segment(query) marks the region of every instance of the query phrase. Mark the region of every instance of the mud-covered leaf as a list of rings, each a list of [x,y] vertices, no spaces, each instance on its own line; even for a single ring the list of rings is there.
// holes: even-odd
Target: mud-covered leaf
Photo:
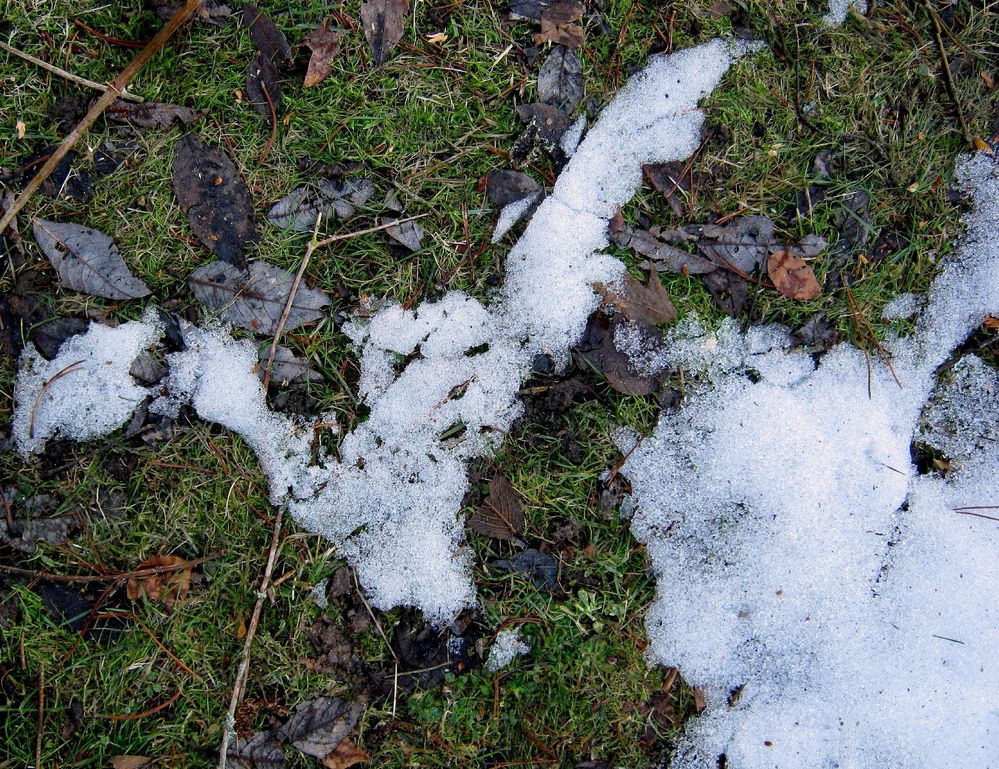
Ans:
[[[405,18],[409,8],[409,0],[362,0],[360,14],[365,36],[372,50],[374,62],[378,66],[383,65],[388,59],[391,52],[401,39],[404,31]]]
[[[57,272],[63,285],[73,290],[117,300],[139,298],[151,294],[150,289],[129,271],[120,253],[110,237],[95,229],[71,223],[59,223],[35,218],[33,226],[34,235],[39,246]]]
[[[661,374],[649,375],[635,368],[632,364],[629,356],[619,350],[615,343],[615,333],[626,323],[637,327],[628,330],[641,333],[646,337],[647,344],[650,348],[662,342],[662,334],[656,327],[643,324],[637,324],[618,316],[612,318],[599,311],[590,316],[583,337],[579,344],[578,350],[593,367],[605,376],[608,382],[614,389],[625,394],[643,396],[649,395],[658,389],[661,379]]]
[[[358,764],[370,761],[370,756],[348,737],[343,740],[332,753],[323,758],[322,763],[328,769],[348,769]]]
[[[584,97],[584,84],[581,58],[577,49],[559,45],[554,48],[543,64],[538,76],[538,97],[540,101],[571,113]]]
[[[247,738],[237,738],[229,747],[227,753],[227,766],[231,769],[279,769],[284,766],[284,754],[280,744],[272,731],[257,731]]]
[[[386,233],[392,241],[402,246],[412,252],[418,251],[422,245],[422,240],[426,230],[415,220],[408,220],[398,224],[394,224],[386,229]],[[384,222],[394,221],[392,217],[385,217]]]
[[[232,9],[227,4],[205,0],[195,13],[195,19],[218,25],[224,24],[232,14]],[[152,6],[160,20],[169,20],[184,4],[185,0],[152,0]]]
[[[575,23],[581,19],[584,11],[582,4],[576,0],[563,0],[541,11],[541,31],[533,37],[536,45],[550,42],[572,48],[577,48],[582,46],[584,42],[584,31],[582,27]]]
[[[485,190],[491,202],[498,207],[504,207],[509,204],[543,192],[543,188],[537,181],[527,174],[517,170],[496,170],[488,173],[485,179]]]
[[[55,358],[61,345],[70,337],[83,333],[89,328],[90,323],[86,319],[69,317],[54,318],[31,329],[29,337],[43,357],[49,360]]]
[[[297,356],[287,347],[280,345],[276,348],[271,370],[271,383],[288,384],[301,381],[318,381],[324,378],[310,366],[306,358]],[[259,355],[260,365],[259,375],[262,380],[265,375],[264,369],[269,355],[269,344],[261,348]]]
[[[222,318],[231,324],[265,335],[274,335],[295,278],[292,273],[265,262],[255,260],[243,271],[226,262],[216,262],[199,267],[188,279],[196,299],[208,308],[219,313]],[[285,330],[289,331],[303,324],[319,320],[323,315],[323,309],[331,303],[326,292],[308,288],[302,283],[297,291],[285,325]]]
[[[176,124],[189,125],[197,121],[207,113],[206,109],[193,109],[188,107],[166,103],[150,102],[135,103],[118,99],[109,106],[105,113],[110,120],[142,128],[169,128]]]
[[[496,560],[491,563],[493,567],[507,571],[512,571],[522,574],[541,590],[552,591],[556,586],[558,571],[558,561],[551,555],[532,548],[523,551],[507,559]]]
[[[192,569],[188,566],[174,570],[128,579],[126,590],[129,600],[136,601],[144,597],[152,602],[161,601],[168,609],[185,599],[190,591]],[[136,567],[136,571],[162,567],[180,567],[186,563],[185,559],[175,555],[157,555],[146,559]]]
[[[253,218],[253,206],[249,192],[235,165],[221,149],[204,143],[196,134],[190,133],[181,139],[173,161],[173,190],[196,236],[219,258],[238,267],[245,266],[244,248],[257,241],[257,233]]]
[[[285,743],[289,743],[300,752],[321,759],[332,753],[356,725],[364,709],[363,703],[355,701],[347,701],[331,697],[322,697],[301,703],[297,706],[292,716],[277,732],[278,739]]]
[[[821,288],[810,266],[800,257],[793,253],[791,249],[776,251],[769,256],[768,263],[768,273],[771,280],[780,292],[787,298],[797,300],[812,300],[821,294]]]
[[[495,475],[489,483],[489,493],[482,505],[471,514],[468,522],[469,528],[481,535],[502,540],[509,540],[520,535],[525,523],[524,513],[516,491],[510,483],[501,475]]]
[[[248,28],[252,42],[256,49],[276,66],[282,69],[288,69],[295,63],[291,48],[285,36],[278,28],[272,20],[256,6],[251,4],[243,4],[241,26]]]
[[[304,81],[304,88],[311,88],[326,79],[331,73],[333,60],[338,54],[340,50],[340,43],[343,33],[337,30],[331,29],[330,18],[325,18],[321,25],[303,37],[303,44],[310,49],[311,54],[306,75]]]
[[[280,72],[267,56],[259,52],[248,64],[245,74],[245,83],[247,99],[256,112],[264,116],[270,118],[272,107],[276,114],[281,102],[282,93]]]
[[[519,118],[526,124],[537,128],[539,138],[544,142],[553,146],[558,144],[562,137],[572,124],[570,117],[559,108],[547,104],[536,103],[517,105],[516,110]]]
[[[356,208],[369,200],[375,194],[375,185],[370,178],[360,179],[322,179],[317,184],[298,187],[272,206],[268,214],[268,220],[276,226],[298,232],[311,232],[315,226],[317,216],[321,211],[324,220],[328,221],[337,217],[348,218],[356,212]]]
[[[21,352],[33,329],[53,318],[53,314],[46,304],[39,299],[40,283],[46,282],[46,275],[38,270],[22,271],[17,277],[12,288],[6,291],[0,291],[0,353],[14,358]]]
[[[603,298],[604,307],[613,308],[615,313],[631,320],[651,325],[672,323],[677,317],[676,309],[660,279],[657,271],[652,270],[647,286],[627,273],[620,281],[607,285],[598,284],[596,288]]]

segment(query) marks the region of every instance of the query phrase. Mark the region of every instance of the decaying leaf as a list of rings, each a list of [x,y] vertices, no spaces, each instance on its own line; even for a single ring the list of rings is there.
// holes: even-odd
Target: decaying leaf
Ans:
[[[546,42],[550,42],[572,48],[582,47],[584,40],[584,31],[582,27],[574,23],[580,20],[583,14],[583,5],[576,0],[563,0],[541,11],[540,19],[541,23],[541,31],[533,37],[536,45],[540,45]]]
[[[476,533],[496,539],[509,540],[520,535],[525,523],[525,516],[516,491],[502,475],[495,475],[490,482],[488,495],[481,506],[470,515],[468,525]]]
[[[111,765],[112,769],[151,769],[154,765],[154,759],[145,756],[135,755],[119,755],[111,758]]]
[[[232,13],[231,8],[223,3],[218,3],[206,0],[200,6],[195,15],[197,19],[217,25],[224,24]],[[158,17],[162,20],[169,20],[183,5],[185,0],[153,0],[152,5]]]
[[[322,697],[301,703],[297,706],[292,716],[277,732],[278,740],[289,743],[301,752],[319,759],[323,759],[334,751],[353,729],[356,725],[364,709],[364,704],[357,701],[347,701],[331,697]]]
[[[618,223],[610,228],[610,240],[615,244],[624,248],[629,248],[649,259],[650,266],[659,271],[686,274],[707,274],[719,268],[716,264],[703,257],[672,246],[657,236],[657,232],[630,227],[622,223]]]
[[[362,0],[360,14],[366,39],[371,47],[375,64],[380,67],[387,61],[391,52],[403,36],[405,19],[409,6],[409,0]]]
[[[508,559],[501,559],[491,562],[492,566],[501,570],[514,571],[524,575],[537,587],[542,590],[551,591],[556,587],[558,571],[558,562],[552,555],[530,548],[519,553]]]
[[[276,114],[281,102],[282,93],[280,72],[267,56],[259,52],[248,64],[245,75],[246,96],[252,107],[263,116],[270,118],[272,108]]]
[[[690,166],[678,161],[643,165],[643,171],[645,176],[657,191],[663,194],[676,216],[682,216],[684,212],[684,205],[691,188],[692,172]]]
[[[539,22],[544,10],[556,4],[559,0],[510,0],[510,16],[514,18],[524,19]]]
[[[284,754],[278,740],[272,731],[259,731],[254,733],[248,738],[237,738],[229,747],[227,753],[227,765],[232,769],[280,769],[284,764]]]
[[[362,205],[375,194],[375,185],[370,178],[360,179],[321,179],[318,184],[298,187],[272,206],[268,214],[268,220],[276,226],[298,232],[312,232],[315,226],[317,216],[321,211],[324,220],[328,221],[337,217],[348,218],[356,212],[356,207]]]
[[[126,590],[129,600],[136,601],[144,596],[151,602],[161,601],[168,609],[185,599],[189,593],[191,581],[191,567],[186,567],[167,572],[158,573],[128,580]],[[137,570],[161,567],[171,567],[180,566],[187,561],[177,555],[158,555],[148,558],[138,565]]]
[[[118,99],[109,106],[105,112],[109,119],[141,128],[169,128],[176,124],[187,125],[194,123],[207,113],[206,109],[194,109],[174,104],[153,102],[134,103]]]
[[[517,105],[516,110],[519,117],[526,125],[536,127],[539,139],[552,147],[558,144],[565,133],[571,125],[572,121],[567,114],[557,107],[541,103]]]
[[[95,229],[70,223],[58,223],[35,218],[33,229],[36,241],[59,275],[61,282],[70,289],[117,300],[139,298],[151,294],[150,289],[129,271],[118,249],[107,235]]]
[[[348,769],[358,764],[367,762],[371,760],[369,755],[358,746],[348,737],[343,740],[337,747],[337,748],[322,760],[323,765],[329,769]]]
[[[29,337],[43,357],[49,360],[55,358],[61,345],[72,336],[83,333],[87,330],[90,324],[86,319],[74,317],[56,317],[31,328]]]
[[[582,64],[578,49],[559,45],[554,48],[543,64],[538,76],[538,97],[539,101],[559,108],[570,114],[584,97],[584,86]]]
[[[536,196],[544,191],[542,186],[528,174],[514,170],[497,170],[489,172],[485,178],[485,190],[491,202],[501,208],[527,197]]]
[[[621,281],[606,286],[597,284],[596,288],[603,298],[605,307],[613,308],[615,312],[630,320],[651,325],[672,323],[677,318],[677,311],[660,279],[657,271],[652,270],[647,286],[626,273]]]
[[[398,224],[394,224],[386,229],[386,233],[391,240],[412,252],[418,251],[422,245],[422,239],[425,232],[424,228],[415,220],[409,220]],[[393,217],[384,217],[385,222],[395,221]]]
[[[199,267],[189,278],[191,288],[199,302],[217,313],[229,323],[265,335],[274,335],[295,278],[290,272],[262,261],[253,261],[244,271],[226,262],[216,262]],[[289,331],[303,324],[319,320],[323,315],[323,309],[330,304],[330,299],[324,291],[307,288],[304,284],[299,286],[285,325],[285,330]]]
[[[233,163],[221,149],[206,144],[193,132],[181,139],[173,161],[173,189],[181,208],[187,215],[191,228],[200,240],[219,258],[238,267],[245,266],[244,248],[256,242],[258,236],[252,216],[253,206],[249,191]]]
[[[788,249],[776,251],[769,256],[767,268],[769,277],[780,292],[787,298],[798,300],[808,300],[813,299],[820,295],[822,291],[811,268],[803,259]]]
[[[653,347],[662,342],[662,334],[656,327],[635,323],[619,316],[609,317],[599,310],[591,316],[578,349],[590,364],[607,378],[608,383],[616,390],[625,394],[643,396],[650,395],[658,389],[661,379],[661,374],[647,375],[634,367],[629,356],[619,350],[614,340],[616,331],[625,324],[631,323],[648,338],[648,347]]]
[[[285,36],[268,16],[254,5],[244,3],[242,11],[242,26],[249,29],[251,39],[256,49],[276,66],[282,69],[289,69],[295,63],[291,48]]]
[[[300,381],[318,381],[323,379],[322,375],[313,369],[306,358],[297,356],[287,347],[278,344],[276,348],[271,370],[271,383],[277,383],[288,384]],[[269,355],[269,344],[261,348],[259,355],[260,363],[259,375],[262,380],[265,375],[264,367]]]
[[[311,54],[306,75],[304,81],[304,88],[311,88],[326,79],[331,73],[333,60],[340,51],[340,43],[343,33],[330,27],[330,18],[325,18],[321,25],[303,37],[303,44],[311,50]]]

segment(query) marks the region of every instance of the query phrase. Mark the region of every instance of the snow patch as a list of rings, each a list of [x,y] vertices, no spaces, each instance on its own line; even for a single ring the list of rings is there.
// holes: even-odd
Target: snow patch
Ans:
[[[506,629],[498,632],[490,648],[489,654],[484,666],[487,672],[496,672],[509,666],[517,656],[528,654],[531,650],[530,646],[524,639],[519,629]]]
[[[842,25],[846,20],[850,10],[862,16],[866,14],[868,10],[868,4],[867,0],[830,0],[827,14],[823,16],[822,20],[825,25],[831,27],[836,27]]]

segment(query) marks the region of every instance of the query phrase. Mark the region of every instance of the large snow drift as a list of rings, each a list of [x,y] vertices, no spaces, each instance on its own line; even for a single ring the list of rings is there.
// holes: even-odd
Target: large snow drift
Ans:
[[[752,329],[744,335],[731,323],[710,334],[690,323],[675,330],[669,350],[646,365],[678,365],[700,375],[702,384],[676,412],[664,414],[654,434],[637,449],[623,467],[638,502],[631,529],[648,547],[657,575],[657,597],[647,620],[653,660],[678,667],[688,680],[708,691],[708,711],[686,728],[673,769],[715,767],[721,754],[738,769],[977,767],[993,767],[999,746],[999,611],[995,599],[999,530],[996,521],[955,512],[956,507],[999,505],[999,399],[996,373],[974,358],[963,360],[933,398],[921,430],[920,415],[935,385],[935,370],[999,302],[999,171],[992,159],[983,154],[962,161],[958,174],[975,200],[965,241],[933,286],[914,334],[891,342],[892,368],[845,343],[831,350],[817,367],[778,328]],[[918,474],[909,451],[914,437],[946,455],[955,469],[946,477]]]

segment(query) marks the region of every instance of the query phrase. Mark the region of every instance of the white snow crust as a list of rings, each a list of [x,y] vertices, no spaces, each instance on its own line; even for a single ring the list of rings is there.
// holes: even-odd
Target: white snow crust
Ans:
[[[531,651],[531,647],[524,639],[519,628],[502,630],[498,632],[490,648],[489,654],[484,666],[487,672],[496,672],[509,666],[517,656],[527,654]]]
[[[850,10],[854,10],[859,15],[863,15],[867,13],[868,9],[868,4],[867,0],[829,0],[828,6],[829,10],[823,18],[823,23],[827,26],[833,27],[842,25],[846,20]]]
[[[931,288],[915,334],[890,341],[891,367],[844,343],[832,349],[816,367],[809,356],[790,349],[790,338],[782,328],[740,330],[730,321],[711,334],[692,321],[678,327],[651,366],[680,366],[701,375],[701,384],[677,411],[663,415],[655,432],[632,454],[622,470],[632,483],[636,505],[631,529],[648,548],[657,576],[657,596],[647,619],[652,661],[678,667],[687,680],[707,691],[708,711],[686,727],[672,768],[709,769],[725,754],[728,767],[794,769],[813,766],[876,769],[959,766],[974,769],[993,766],[999,744],[999,712],[994,693],[999,687],[999,611],[995,599],[999,530],[996,521],[957,513],[955,507],[999,505],[998,375],[975,358],[964,359],[933,397],[937,369],[987,314],[999,308],[999,173],[993,160],[981,154],[962,161],[957,172],[975,201],[965,240]],[[909,449],[914,438],[946,454],[953,468],[946,478],[916,472]]]

